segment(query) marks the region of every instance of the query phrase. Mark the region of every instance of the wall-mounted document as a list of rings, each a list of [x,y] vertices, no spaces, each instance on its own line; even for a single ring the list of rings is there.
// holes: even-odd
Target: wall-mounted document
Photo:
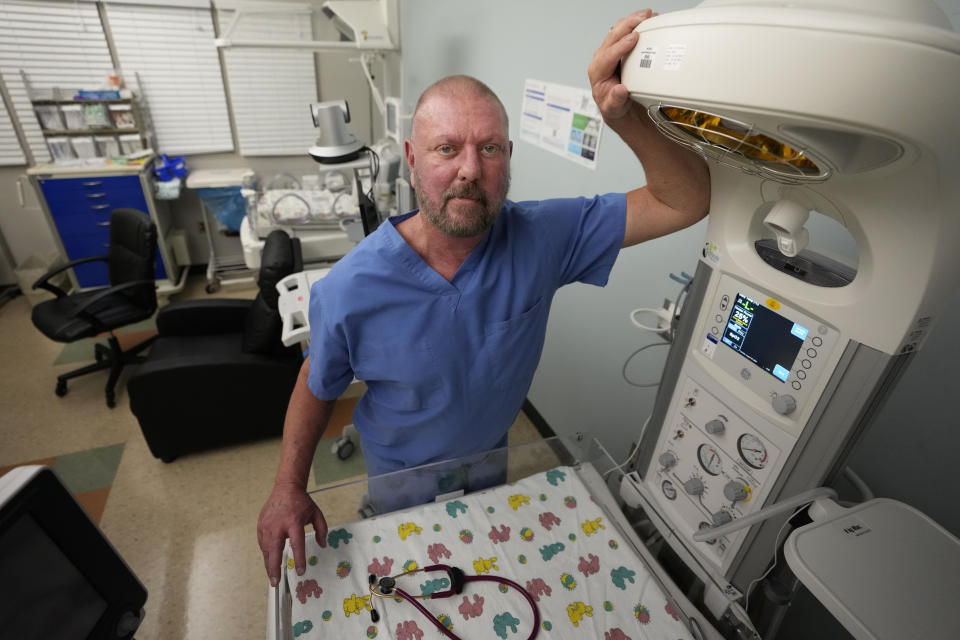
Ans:
[[[527,79],[525,83],[520,124],[520,139],[545,149],[591,169],[596,169],[598,147],[603,124],[602,117],[589,90]]]

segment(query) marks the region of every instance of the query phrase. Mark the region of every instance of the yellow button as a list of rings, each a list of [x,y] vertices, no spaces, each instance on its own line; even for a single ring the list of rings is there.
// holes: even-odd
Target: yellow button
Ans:
[[[774,310],[776,310],[780,308],[780,304],[777,300],[773,299],[767,299],[766,302],[766,306]]]

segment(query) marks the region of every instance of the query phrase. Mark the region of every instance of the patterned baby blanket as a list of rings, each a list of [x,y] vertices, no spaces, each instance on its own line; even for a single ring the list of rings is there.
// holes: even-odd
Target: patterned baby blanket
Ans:
[[[370,596],[368,575],[385,576],[439,563],[459,567],[467,574],[500,575],[524,586],[537,602],[541,620],[538,638],[607,640],[680,639],[690,636],[661,590],[633,549],[619,534],[571,467],[559,467],[498,488],[330,529],[325,550],[317,546],[312,533],[305,536],[308,561],[304,576],[296,576],[289,542],[284,559],[288,584],[293,597],[291,621],[294,639],[362,639],[431,640],[446,637],[407,601]],[[533,613],[525,598],[508,587],[488,582],[468,582],[460,596],[419,600],[445,627],[464,640],[526,640],[532,633]],[[445,572],[421,572],[398,579],[398,586],[414,596],[450,588]],[[376,608],[378,620],[374,622],[371,610]]]

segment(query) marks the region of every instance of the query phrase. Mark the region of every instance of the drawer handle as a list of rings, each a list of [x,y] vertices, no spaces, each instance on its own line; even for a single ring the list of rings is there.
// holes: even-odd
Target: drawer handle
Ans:
[[[100,186],[102,183],[102,181],[89,181],[87,182],[83,182],[82,185],[85,186],[89,187],[94,186]]]
[[[110,226],[110,222],[108,221],[104,221],[100,222],[96,222],[97,226],[105,227],[109,227]]]
[[[86,194],[87,199],[88,198],[101,198],[106,196],[107,194],[104,192],[99,192],[101,193]]]
[[[100,210],[105,209],[110,207],[110,204],[101,204],[97,205],[91,205],[90,208],[94,210]]]

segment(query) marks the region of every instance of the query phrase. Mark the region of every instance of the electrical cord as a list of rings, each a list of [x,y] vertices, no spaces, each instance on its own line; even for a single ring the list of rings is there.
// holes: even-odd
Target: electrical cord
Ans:
[[[606,472],[602,476],[605,481],[612,472],[622,470],[627,465],[632,462],[640,450],[639,445],[642,441],[650,419],[649,415],[645,420],[637,440],[637,445],[634,446],[630,454],[624,462],[610,469]]]
[[[373,166],[370,182],[370,189],[365,193],[371,201],[375,201],[374,196],[374,186],[378,178],[380,169],[380,158],[378,153],[368,146],[363,147],[363,149],[370,153]]]
[[[644,383],[642,384],[633,382],[627,375],[626,370],[633,358],[646,349],[656,346],[669,346],[671,342],[659,342],[646,345],[636,350],[628,356],[622,368],[622,376],[625,382],[637,388],[651,388],[659,386],[660,380],[654,383]]]
[[[752,581],[748,586],[746,592],[744,606],[744,611],[749,611],[749,603],[752,592],[755,586],[769,575],[775,568],[779,559],[778,551],[780,542],[780,537],[786,527],[795,516],[801,511],[806,508],[807,504],[797,508],[783,524],[780,528],[775,538],[774,547],[773,562],[769,568],[760,576]]]

